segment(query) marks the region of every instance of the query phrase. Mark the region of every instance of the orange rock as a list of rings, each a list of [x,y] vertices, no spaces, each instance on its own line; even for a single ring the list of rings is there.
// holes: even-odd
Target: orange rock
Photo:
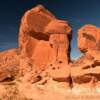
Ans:
[[[11,79],[13,79],[17,74],[18,76],[19,68],[19,51],[17,49],[14,49],[6,51],[0,53],[0,81],[4,81],[5,79],[5,81]]]
[[[68,78],[70,74],[70,72],[68,64],[70,59],[69,55],[70,49],[69,50],[70,44],[70,39],[69,39],[71,36],[71,28],[68,23],[68,22],[61,20],[59,20],[52,14],[42,6],[38,6],[26,12],[22,19],[20,27],[19,36],[19,47],[21,51],[21,55],[24,57],[28,57],[28,58],[32,59],[34,65],[37,70],[45,71],[43,70],[47,70],[49,66],[51,68],[50,64],[51,65],[56,67],[60,66],[62,70],[64,67],[64,70],[55,71],[56,74],[56,72],[59,74],[51,75],[49,76],[55,77],[53,76],[60,78],[66,77],[66,74]],[[68,73],[63,74],[63,72],[65,69],[67,71],[64,71],[69,73],[67,74]],[[50,74],[52,71],[51,69],[51,71]]]
[[[84,56],[80,58],[72,64],[71,70],[71,74],[73,83],[73,86],[79,86],[79,85],[83,87],[92,88],[94,88],[98,86],[100,87],[100,28],[98,28],[92,25],[87,25],[83,26],[80,30],[79,28],[78,35],[78,46],[81,51],[81,52],[85,53]]]
[[[73,65],[72,63],[71,69],[71,73],[73,84],[73,86],[78,86],[76,87],[81,86],[84,88],[94,88],[98,86],[100,86],[100,60],[95,60],[92,58],[93,59],[86,57],[88,56],[84,56],[82,57],[75,62],[74,63]]]
[[[97,27],[92,25],[87,25],[83,26],[80,30],[79,28],[78,35],[78,45],[79,49],[83,52],[88,52],[90,50],[95,51],[93,50],[98,51],[100,51],[100,28]]]
[[[66,100],[67,95],[72,97],[73,95],[73,91],[69,91],[69,93],[64,91],[67,90],[66,87],[71,88],[74,90],[74,87],[79,87],[80,89],[85,88],[87,89],[90,88],[90,90],[95,89],[99,87],[100,89],[100,28],[98,28],[92,25],[86,25],[79,29],[78,34],[78,47],[82,53],[84,53],[82,57],[81,57],[75,61],[70,62],[70,50],[71,32],[71,28],[68,23],[68,22],[61,20],[58,19],[50,12],[41,5],[39,5],[34,8],[26,12],[22,18],[19,33],[19,48],[17,49],[13,49],[6,51],[0,53],[0,90],[1,88],[0,95],[1,100],[3,96],[4,97],[8,97],[7,96],[11,98],[11,94],[16,100],[16,97],[20,97],[20,95],[16,94],[18,92],[24,95],[28,98],[34,99],[39,100],[44,97],[47,100],[47,99],[50,94],[51,99],[53,98],[57,98],[60,100]],[[63,95],[59,99],[59,94]],[[31,83],[36,83],[34,84],[29,84]],[[56,96],[52,96],[54,95],[54,92]],[[61,99],[64,97],[65,97],[65,99]],[[75,92],[77,92],[76,89]],[[5,90],[7,89],[8,91]]]

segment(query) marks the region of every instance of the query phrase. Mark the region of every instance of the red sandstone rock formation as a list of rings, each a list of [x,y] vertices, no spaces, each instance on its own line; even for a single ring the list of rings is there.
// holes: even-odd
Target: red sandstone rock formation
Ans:
[[[99,57],[98,59],[100,59],[100,57],[99,54],[100,56],[100,28],[97,27],[92,25],[85,25],[85,26],[80,29],[79,28],[78,35],[78,47],[82,52],[86,52],[91,55],[95,57],[97,57],[95,56]]]
[[[12,76],[13,77],[17,75],[15,74],[23,76],[24,80],[26,80],[32,82],[36,82],[47,77],[53,78],[54,80],[59,81],[68,82],[69,85],[70,81],[70,68],[69,64],[70,56],[69,57],[70,52],[70,48],[71,32],[71,28],[68,23],[68,22],[61,20],[59,20],[52,14],[41,5],[38,6],[26,12],[22,18],[19,33],[19,55],[17,54],[17,50],[10,50],[6,52],[1,53],[1,66],[0,70],[1,74],[0,80],[2,81],[8,77]],[[17,66],[16,64],[17,62]]]
[[[86,25],[79,29],[78,34],[78,47],[83,54],[84,54],[82,57],[75,61],[71,62],[70,59],[70,50],[71,32],[71,28],[68,23],[68,22],[61,20],[58,19],[46,9],[43,6],[39,5],[25,13],[21,21],[19,33],[19,48],[17,49],[13,49],[6,51],[0,53],[0,99],[4,100],[8,100],[10,98],[13,100],[28,100],[32,99],[37,100],[42,100],[40,99],[47,100],[49,96],[51,100],[56,100],[54,99],[62,100],[66,100],[66,97],[72,97],[73,93],[74,87],[79,87],[80,89],[84,88],[88,88],[92,89],[93,88],[100,87],[100,28],[98,28],[92,25]],[[67,91],[66,87],[71,87],[69,88],[73,91]]]
[[[73,82],[73,85],[76,86],[78,85],[89,88],[89,87],[91,88],[92,87],[94,88],[98,86],[100,87],[100,28],[98,28],[92,25],[87,25],[83,26],[80,30],[79,28],[78,35],[78,46],[82,53],[83,51],[84,55],[84,56],[78,59],[72,66],[71,70],[71,74]]]
[[[0,82],[6,80],[4,81],[12,79],[16,76],[17,76],[17,75],[19,71],[19,51],[17,49],[14,49],[6,51],[0,53]]]
[[[65,78],[65,82],[68,77],[69,77],[70,73],[70,69],[68,65],[70,57],[69,56],[69,50],[70,42],[69,38],[71,37],[71,28],[66,21],[60,20],[59,20],[42,6],[40,5],[26,12],[21,21],[20,29],[19,34],[19,47],[21,51],[21,53],[23,57],[27,57],[32,60],[32,62],[36,68],[36,69],[42,71],[46,71],[43,73],[46,73],[51,77],[59,79],[61,78]]]

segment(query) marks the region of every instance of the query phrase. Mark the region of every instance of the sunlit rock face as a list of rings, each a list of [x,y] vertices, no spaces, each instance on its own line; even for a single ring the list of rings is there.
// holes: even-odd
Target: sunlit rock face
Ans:
[[[99,57],[100,53],[99,50],[100,52],[100,28],[97,27],[93,25],[87,25],[83,26],[80,30],[79,28],[78,35],[78,47],[81,51],[82,52],[86,52],[91,55],[96,57],[97,56]],[[98,55],[96,55],[97,53]]]
[[[100,87],[100,28],[97,27],[92,25],[87,25],[83,26],[80,30],[79,28],[78,35],[78,48],[82,51],[80,52],[84,53],[84,56],[78,59],[72,66],[71,70],[71,74],[73,82],[74,87],[75,86],[79,85],[83,87],[91,88]]]
[[[11,78],[17,76],[21,76],[23,80],[28,82],[33,83],[39,81],[48,77],[51,78],[56,81],[62,82],[66,82],[69,88],[71,82],[70,75],[70,68],[69,64],[70,58],[70,50],[71,32],[71,28],[68,23],[67,21],[57,19],[55,16],[41,5],[39,5],[27,11],[26,12],[22,18],[21,21],[19,32],[19,48],[14,50],[9,50],[0,54],[4,56],[1,56],[1,69],[4,62],[4,64],[5,65],[6,63],[6,67],[4,67],[1,70],[1,81],[4,81],[7,77],[7,80],[9,76]],[[5,74],[8,73],[7,75]],[[11,73],[16,73],[14,74]],[[10,62],[10,66],[9,64]]]
[[[21,53],[23,57],[27,57],[32,60],[32,62],[36,68],[37,69],[40,71],[46,71],[43,73],[47,73],[50,77],[56,78],[56,80],[63,79],[61,78],[66,79],[63,81],[67,81],[69,77],[70,73],[70,69],[68,65],[70,59],[69,52],[70,54],[70,49],[71,32],[71,28],[68,23],[68,22],[62,20],[58,20],[56,17],[43,7],[43,6],[40,5],[26,12],[21,21],[20,29],[19,34],[19,47],[21,51]]]

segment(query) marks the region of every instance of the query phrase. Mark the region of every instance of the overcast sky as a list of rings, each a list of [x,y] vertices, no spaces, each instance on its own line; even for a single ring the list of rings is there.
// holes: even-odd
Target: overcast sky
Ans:
[[[73,31],[73,37],[71,45],[72,48],[71,53],[71,57],[74,59],[78,58],[80,55],[80,53],[77,47],[77,30],[81,27],[86,24],[93,24],[99,27],[100,27],[100,0],[0,0],[0,51],[5,50],[11,48],[17,48],[18,46],[18,42],[17,44],[18,38],[18,34],[20,22],[20,20],[25,11],[28,11],[26,10],[30,9],[38,4],[42,4],[54,14],[54,15],[60,19],[63,19],[68,21],[72,27]]]

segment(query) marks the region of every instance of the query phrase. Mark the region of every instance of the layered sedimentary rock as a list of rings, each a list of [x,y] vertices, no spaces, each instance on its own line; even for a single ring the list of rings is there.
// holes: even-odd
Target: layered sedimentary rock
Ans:
[[[100,28],[97,27],[92,25],[87,25],[83,26],[80,30],[79,28],[78,35],[78,46],[81,52],[85,54],[84,55],[72,64],[71,73],[72,78],[73,82],[74,87],[75,86],[79,85],[85,87],[91,87],[89,88],[94,87],[92,88],[99,86],[100,86]]]
[[[59,20],[47,10],[42,6],[40,5],[26,12],[21,21],[20,29],[19,34],[19,46],[21,53],[21,54],[23,57],[27,57],[32,60],[32,62],[34,65],[35,69],[36,69],[41,72],[42,70],[44,75],[45,72],[47,75],[47,76],[55,78],[59,80],[59,78],[64,78],[65,80],[66,81],[70,74],[70,69],[68,65],[70,58],[69,54],[70,50],[71,31],[71,28],[67,22],[62,20]]]

